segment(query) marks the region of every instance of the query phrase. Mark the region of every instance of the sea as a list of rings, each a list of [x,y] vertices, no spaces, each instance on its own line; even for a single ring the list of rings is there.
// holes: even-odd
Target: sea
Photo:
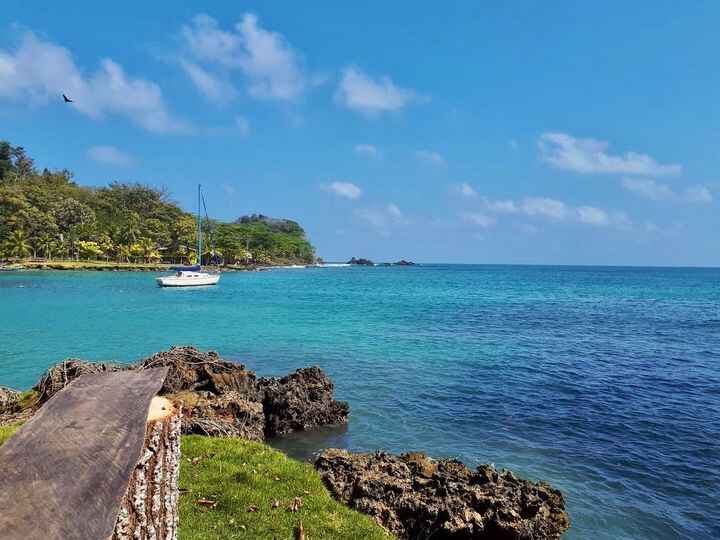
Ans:
[[[22,271],[0,273],[0,385],[29,389],[50,365],[70,357],[99,361],[131,362],[174,345],[193,345],[243,363],[263,376],[283,375],[302,366],[319,365],[334,379],[337,397],[350,403],[349,425],[293,436],[273,443],[293,455],[309,455],[321,447],[340,446],[355,450],[424,451],[434,457],[457,457],[470,466],[488,462],[529,479],[546,481],[564,493],[572,524],[565,539],[720,539],[720,269],[540,266],[436,265],[409,267],[333,267],[225,273],[216,288],[159,289],[151,273]]]

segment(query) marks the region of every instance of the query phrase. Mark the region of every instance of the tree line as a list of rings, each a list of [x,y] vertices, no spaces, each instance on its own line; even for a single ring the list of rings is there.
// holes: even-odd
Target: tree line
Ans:
[[[171,200],[167,191],[136,183],[111,182],[108,186],[96,188],[77,185],[69,170],[50,171],[46,168],[40,172],[24,148],[0,140],[0,258],[13,259],[40,258],[44,259],[99,260],[122,262],[162,262],[192,264],[198,262],[197,245],[197,223],[194,215],[182,210]],[[269,218],[261,215],[244,216],[231,224],[205,218],[202,223],[203,251],[200,257],[203,264],[267,264],[293,262],[312,262],[315,257],[313,246],[308,242],[301,226],[293,221]]]

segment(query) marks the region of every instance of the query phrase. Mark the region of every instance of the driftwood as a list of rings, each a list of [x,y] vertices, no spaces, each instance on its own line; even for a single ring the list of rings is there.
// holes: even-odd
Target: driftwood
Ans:
[[[145,459],[154,450],[159,432],[160,453],[168,459],[171,453],[179,450],[173,430],[177,429],[179,411],[172,410],[169,416],[147,422],[150,403],[163,384],[168,369],[162,368],[157,370],[92,373],[81,376],[55,395],[11,438],[0,448],[0,536],[5,540],[105,540],[113,535],[121,506],[129,509],[127,495],[132,493],[132,504],[138,506],[141,491],[129,484],[140,476],[139,469],[152,466],[153,458]],[[164,529],[172,534],[166,538],[174,538],[175,523],[172,509],[162,515],[173,522]],[[172,503],[171,487],[160,488],[162,504]],[[176,465],[169,463],[163,471],[176,476]],[[147,486],[152,495],[156,480],[148,478]],[[167,480],[161,475],[160,485],[168,486]]]

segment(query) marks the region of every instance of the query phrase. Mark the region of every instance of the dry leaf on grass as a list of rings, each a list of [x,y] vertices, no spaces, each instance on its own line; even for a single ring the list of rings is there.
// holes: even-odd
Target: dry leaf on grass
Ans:
[[[292,502],[289,508],[289,511],[293,512],[297,512],[302,506],[303,502],[301,497],[295,497]]]
[[[249,512],[258,512],[258,507],[255,505],[250,505],[247,510]]]
[[[215,508],[218,504],[217,501],[215,501],[208,499],[198,499],[196,502],[197,504],[211,508]]]
[[[274,500],[271,505],[272,508],[278,508],[280,505],[280,501],[278,500]]]

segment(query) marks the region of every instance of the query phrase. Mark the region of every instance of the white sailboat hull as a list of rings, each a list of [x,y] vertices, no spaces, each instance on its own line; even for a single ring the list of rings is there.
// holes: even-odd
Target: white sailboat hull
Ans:
[[[219,281],[221,276],[218,274],[211,274],[200,272],[188,273],[190,272],[181,272],[177,275],[161,277],[156,278],[158,285],[162,287],[184,287],[203,286],[216,285]]]

